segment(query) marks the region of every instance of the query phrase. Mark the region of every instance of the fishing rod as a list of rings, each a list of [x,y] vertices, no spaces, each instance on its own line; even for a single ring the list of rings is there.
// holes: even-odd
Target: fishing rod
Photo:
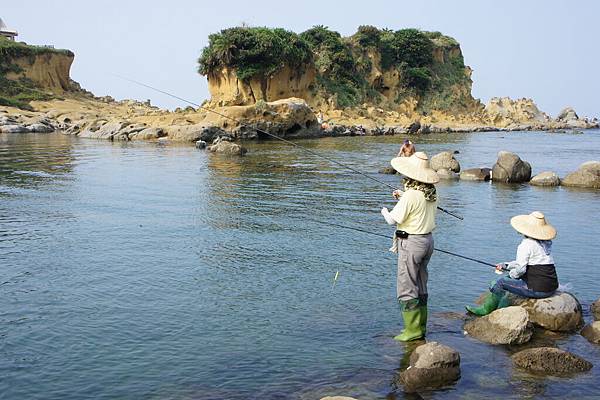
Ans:
[[[260,133],[264,134],[300,149],[308,153],[343,167],[351,171],[388,187],[394,190],[398,190],[393,185],[367,174],[346,164],[309,149],[294,142],[283,138],[279,136],[253,126],[246,124],[235,118],[207,107],[201,105],[165,91],[154,87],[139,81],[115,74],[111,74],[114,76],[124,80],[147,88],[158,92],[197,107],[205,111],[210,112],[235,122],[240,125],[250,128]],[[464,219],[463,217],[441,207],[437,206],[437,209],[447,214],[460,220]]]
[[[389,235],[374,232],[363,229],[340,224],[331,222],[326,222],[308,218],[303,217],[303,220],[309,221],[326,225],[329,225],[345,229],[352,230],[376,236],[382,237],[389,238]],[[496,268],[496,265],[491,263],[480,260],[452,252],[434,247],[434,250],[442,253],[454,256],[460,258],[472,261],[477,263]]]

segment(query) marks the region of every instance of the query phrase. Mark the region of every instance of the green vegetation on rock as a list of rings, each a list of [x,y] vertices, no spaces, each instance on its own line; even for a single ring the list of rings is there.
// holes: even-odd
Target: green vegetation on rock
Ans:
[[[210,34],[209,39],[209,45],[204,48],[199,59],[199,72],[204,75],[223,67],[235,68],[238,78],[244,81],[257,77],[270,76],[286,65],[294,68],[298,68],[312,60],[312,53],[307,43],[294,33],[280,28],[273,29],[263,28],[235,27],[223,30],[217,34]]]
[[[61,50],[52,48],[37,46],[32,46],[10,40],[0,36],[0,105],[10,106],[25,109],[31,109],[29,102],[33,100],[48,100],[55,96],[45,92],[29,79],[21,78],[17,80],[9,79],[5,76],[9,73],[19,73],[23,71],[20,66],[14,63],[14,58],[33,57],[45,54],[65,54],[73,57],[73,53],[68,50]]]

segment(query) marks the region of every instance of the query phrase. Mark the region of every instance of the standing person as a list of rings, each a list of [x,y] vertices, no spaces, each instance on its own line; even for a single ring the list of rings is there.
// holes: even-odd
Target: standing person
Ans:
[[[502,277],[490,285],[490,292],[479,307],[469,306],[465,308],[470,312],[479,316],[487,315],[496,309],[509,306],[508,292],[527,298],[544,298],[552,296],[558,288],[559,284],[551,251],[552,247],[552,240],[556,235],[556,230],[552,225],[548,224],[543,213],[539,211],[535,211],[528,215],[519,215],[511,218],[510,225],[524,237],[517,249],[516,260],[505,263],[496,264],[496,270],[509,272],[509,277]]]
[[[409,157],[396,157],[390,162],[394,169],[404,176],[404,193],[395,190],[393,194],[395,198],[400,197],[398,202],[391,212],[385,207],[380,211],[389,225],[396,225],[396,230],[391,251],[398,253],[397,287],[397,298],[399,302],[404,322],[404,328],[402,332],[393,338],[400,341],[409,341],[423,338],[426,334],[428,293],[427,288],[428,271],[427,266],[434,249],[434,241],[431,233],[435,227],[435,217],[437,209],[437,196],[434,184],[440,181],[436,172],[429,167],[429,161],[427,155],[423,152],[417,152]]]
[[[414,145],[409,139],[405,139],[402,146],[401,146],[400,150],[397,155],[397,157],[409,157],[413,155],[416,151],[416,149]]]

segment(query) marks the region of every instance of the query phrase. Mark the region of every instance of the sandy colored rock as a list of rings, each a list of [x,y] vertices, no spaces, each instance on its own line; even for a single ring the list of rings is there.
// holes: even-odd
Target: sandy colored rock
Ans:
[[[519,305],[528,311],[531,322],[541,327],[554,331],[570,332],[579,329],[583,324],[582,308],[580,303],[572,294],[564,292],[560,292],[548,298],[540,299],[528,299]]]
[[[540,173],[536,175],[531,179],[529,183],[536,186],[560,186],[560,180],[559,176],[555,173],[550,171],[546,171]]]
[[[600,321],[600,299],[598,299],[590,306],[590,310],[592,314],[595,321]]]
[[[533,328],[529,320],[528,312],[523,308],[518,306],[512,306],[500,309],[494,311],[488,315],[471,320],[466,322],[464,329],[471,336],[486,343],[495,344],[520,344],[525,343],[530,340],[533,333]]]
[[[600,189],[600,161],[589,161],[582,164],[578,169],[578,170],[565,176],[561,181],[563,186],[567,186]]]
[[[399,375],[399,381],[403,386],[405,391],[410,393],[426,389],[436,389],[444,387],[454,383],[460,378],[460,356],[457,351],[447,346],[434,342],[430,342],[416,348],[410,356],[409,367]]]
[[[460,180],[477,181],[489,181],[491,177],[491,169],[487,168],[469,168],[471,169],[463,170],[460,174]]]
[[[161,128],[149,127],[151,128],[146,128],[136,132],[129,134],[129,140],[146,140],[157,139],[166,136],[166,132]]]
[[[492,180],[496,182],[515,183],[526,182],[530,180],[531,176],[531,165],[527,162],[522,160],[519,156],[514,153],[506,151],[500,151],[496,162],[492,170]]]
[[[244,155],[247,151],[245,148],[235,143],[227,141],[219,141],[214,144],[207,147],[207,150],[211,152],[223,154],[228,155],[235,155],[240,156]]]
[[[590,362],[576,355],[566,351],[555,348],[547,347],[538,347],[524,350],[514,354],[511,358],[515,366],[526,370],[530,372],[547,375],[561,375],[570,374],[578,372],[584,372],[590,370],[593,366]]]
[[[596,344],[600,344],[600,321],[596,321],[591,324],[587,325],[582,329],[581,334],[583,336],[589,341]]]
[[[436,171],[446,169],[444,170],[449,170],[457,173],[460,172],[460,164],[455,158],[453,153],[447,151],[434,155],[430,160],[430,167]]]
[[[496,126],[503,127],[507,127],[511,125],[521,125],[521,128],[537,127],[550,122],[551,118],[546,114],[538,109],[537,105],[530,99],[525,98],[514,100],[507,97],[493,97],[485,107],[485,112],[490,123]]]
[[[5,76],[9,79],[17,80],[23,78],[29,79],[34,82],[40,87],[51,90],[55,93],[62,93],[72,89],[72,82],[70,78],[70,69],[74,59],[74,54],[64,54],[53,53],[49,54],[42,54],[31,57],[28,56],[15,58],[11,62],[20,68],[20,72],[8,72]]]

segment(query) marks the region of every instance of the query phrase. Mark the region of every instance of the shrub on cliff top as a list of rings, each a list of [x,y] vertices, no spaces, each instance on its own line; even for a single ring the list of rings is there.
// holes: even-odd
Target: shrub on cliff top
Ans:
[[[271,75],[286,65],[296,68],[312,60],[312,53],[308,44],[295,33],[279,28],[272,29],[263,27],[237,27],[223,30],[219,33],[209,35],[209,45],[204,48],[199,59],[199,72],[205,75],[224,67],[230,67],[235,69],[239,79],[247,81],[255,77]]]
[[[43,54],[64,54],[72,56],[74,55],[70,50],[56,49],[48,47],[28,45],[24,43],[10,40],[0,35],[0,62],[4,64],[12,58],[32,56]]]

